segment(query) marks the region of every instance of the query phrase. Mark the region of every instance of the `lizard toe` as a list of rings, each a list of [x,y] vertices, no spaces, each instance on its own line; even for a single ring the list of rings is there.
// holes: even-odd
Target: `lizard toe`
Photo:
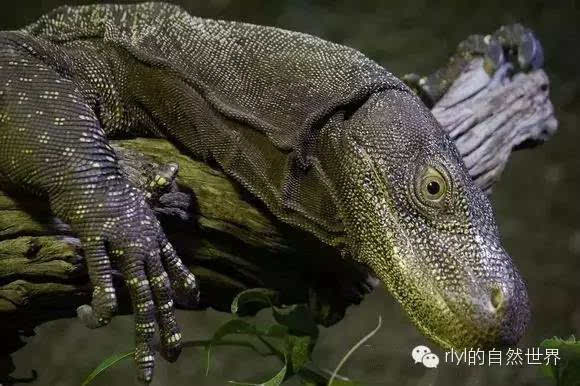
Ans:
[[[83,244],[90,278],[93,285],[93,289],[91,305],[84,305],[77,308],[77,314],[80,320],[89,328],[97,328],[107,325],[117,310],[117,300],[114,288],[112,284],[112,270],[110,260],[101,237],[86,237]]]
[[[149,254],[149,260],[147,263],[147,272],[150,285],[156,307],[157,320],[160,332],[161,340],[161,353],[164,358],[171,362],[175,361],[181,352],[181,331],[176,321],[175,314],[174,303],[172,297],[173,293],[171,284],[168,276],[161,262],[159,250],[155,248]]]
[[[149,197],[159,197],[164,193],[168,191],[171,186],[175,181],[178,171],[178,165],[175,163],[168,163],[166,164],[162,164],[157,166],[148,173],[146,187],[147,192]]]
[[[171,244],[163,234],[159,238],[159,244],[161,249],[161,253],[165,267],[173,287],[175,301],[181,306],[185,308],[194,308],[199,304],[200,298],[200,292],[196,277],[188,269],[177,255],[175,250]]]
[[[149,280],[146,274],[146,268],[147,260],[145,251],[150,247],[144,240],[138,238],[131,241],[130,240],[126,246],[118,245],[114,247],[118,250],[124,250],[125,257],[121,262],[121,270],[129,290],[133,308],[135,323],[135,336],[136,344],[135,359],[137,367],[137,374],[140,381],[149,382],[152,376],[155,362],[153,345],[156,332],[155,304]]]
[[[137,345],[135,352],[135,360],[137,364],[137,379],[142,383],[149,384],[152,380],[154,372],[154,352],[150,345],[143,343]]]

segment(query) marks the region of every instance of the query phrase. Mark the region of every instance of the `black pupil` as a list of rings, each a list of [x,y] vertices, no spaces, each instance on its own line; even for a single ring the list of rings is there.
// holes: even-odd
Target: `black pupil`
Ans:
[[[440,190],[440,186],[438,182],[434,181],[430,181],[427,186],[427,191],[432,195],[436,195]]]

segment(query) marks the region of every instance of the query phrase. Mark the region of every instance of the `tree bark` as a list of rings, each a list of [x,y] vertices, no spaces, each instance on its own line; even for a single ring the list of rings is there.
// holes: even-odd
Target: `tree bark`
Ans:
[[[278,303],[309,303],[321,325],[330,325],[341,319],[348,305],[359,302],[377,283],[364,268],[342,258],[338,252],[305,233],[280,223],[256,200],[217,170],[201,162],[190,159],[165,140],[140,138],[115,142],[114,146],[129,177],[138,185],[148,190],[150,180],[172,162],[179,165],[179,176],[163,191],[151,191],[151,200],[167,234],[180,256],[200,281],[201,301],[199,308],[211,307],[228,312],[233,296],[245,289],[263,286],[279,292]],[[35,326],[45,321],[75,316],[75,308],[90,301],[90,287],[80,244],[67,227],[50,213],[46,204],[34,197],[0,191],[0,333],[8,337],[3,348],[9,352],[19,348],[19,335],[30,333]],[[513,74],[510,63],[504,63],[490,76],[482,58],[475,57],[464,66],[445,94],[432,108],[432,112],[456,144],[475,182],[488,193],[498,180],[512,150],[541,143],[553,134],[557,126],[549,98],[548,79],[542,69]],[[130,312],[122,281],[115,283],[121,295],[121,313]]]

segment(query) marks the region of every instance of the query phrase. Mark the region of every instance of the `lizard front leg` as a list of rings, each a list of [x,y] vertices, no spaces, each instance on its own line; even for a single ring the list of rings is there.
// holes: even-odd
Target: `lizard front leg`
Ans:
[[[79,307],[78,314],[88,326],[94,328],[107,324],[116,310],[117,302],[112,280],[113,268],[119,268],[130,291],[136,322],[136,359],[139,379],[147,382],[151,380],[154,366],[154,351],[152,346],[156,321],[159,327],[163,352],[168,359],[176,358],[180,350],[181,334],[174,317],[173,290],[182,298],[195,302],[199,296],[195,278],[179,260],[141,192],[133,186],[120,171],[116,155],[108,143],[97,116],[74,80],[68,75],[66,57],[53,58],[23,35],[16,33],[0,33],[0,175],[5,182],[34,191],[47,198],[54,213],[69,224],[82,241],[93,290],[92,304]]]

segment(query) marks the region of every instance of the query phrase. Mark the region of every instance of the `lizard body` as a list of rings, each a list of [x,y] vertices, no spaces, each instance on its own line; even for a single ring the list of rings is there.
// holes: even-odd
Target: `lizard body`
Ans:
[[[134,5],[104,5],[58,8],[22,30],[0,33],[0,180],[37,192],[48,199],[55,214],[71,224],[83,242],[94,290],[92,306],[81,309],[80,316],[93,328],[107,323],[117,306],[111,281],[112,264],[118,264],[131,290],[136,316],[137,345],[136,356],[142,380],[151,380],[153,365],[152,339],[156,317],[167,357],[174,358],[179,349],[180,334],[174,318],[169,278],[184,303],[197,297],[196,281],[178,259],[140,193],[120,173],[116,156],[107,142],[108,138],[147,135],[166,137],[194,157],[213,163],[261,200],[278,219],[311,232],[325,242],[341,248],[351,258],[372,268],[422,331],[445,347],[494,346],[514,344],[521,336],[530,315],[525,287],[509,256],[501,246],[491,207],[485,195],[473,184],[454,145],[419,99],[397,78],[358,51],[308,35],[267,27],[192,17],[178,7],[160,2]]]

